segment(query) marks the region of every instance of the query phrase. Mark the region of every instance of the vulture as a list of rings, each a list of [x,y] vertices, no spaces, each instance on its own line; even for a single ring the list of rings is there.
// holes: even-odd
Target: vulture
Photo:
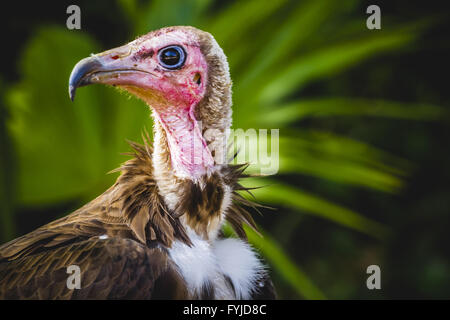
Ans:
[[[238,182],[244,175],[245,165],[231,165],[224,145],[231,125],[232,86],[227,59],[223,51],[211,34],[189,26],[176,26],[150,32],[125,45],[80,60],[73,69],[69,81],[69,96],[73,100],[78,87],[99,83],[117,87],[143,100],[150,108],[154,123],[153,144],[144,132],[142,144],[131,142],[132,158],[115,170],[121,173],[114,184],[101,195],[74,212],[0,246],[0,299],[275,299],[275,291],[266,266],[246,239],[243,224],[256,228],[248,207],[257,205],[238,193],[247,190]],[[221,230],[226,220],[235,231],[237,237],[226,237]],[[70,286],[71,269],[75,267],[78,271],[78,286]]]

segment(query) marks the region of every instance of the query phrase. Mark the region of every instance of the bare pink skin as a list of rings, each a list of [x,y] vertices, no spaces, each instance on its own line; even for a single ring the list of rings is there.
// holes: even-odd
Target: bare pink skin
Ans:
[[[142,37],[124,46],[104,52],[95,56],[102,65],[104,70],[111,70],[111,72],[102,72],[92,76],[92,82],[102,83],[120,86],[144,100],[147,104],[153,108],[155,118],[160,121],[167,135],[173,169],[178,177],[189,177],[195,179],[209,171],[214,165],[214,160],[203,138],[201,130],[194,116],[194,108],[206,93],[207,64],[196,41],[187,33],[179,30],[151,37]],[[186,50],[186,60],[184,66],[177,70],[167,70],[158,63],[158,51],[170,45],[180,45]],[[200,84],[196,83],[199,76],[201,80]]]

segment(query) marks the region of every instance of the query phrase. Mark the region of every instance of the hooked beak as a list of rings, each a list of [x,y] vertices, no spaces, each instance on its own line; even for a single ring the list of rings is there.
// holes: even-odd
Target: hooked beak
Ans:
[[[150,88],[154,87],[154,82],[162,76],[155,73],[144,70],[144,66],[134,58],[133,47],[129,44],[127,45],[85,58],[79,61],[75,66],[71,73],[69,80],[69,95],[71,100],[74,101],[77,88],[95,83],[101,83],[115,86],[116,85],[131,86],[143,88]]]
[[[94,57],[85,58],[78,62],[72,71],[69,80],[69,95],[71,100],[74,101],[76,90],[79,87],[88,85],[92,83],[92,75],[98,72],[101,72],[102,68],[102,63]]]

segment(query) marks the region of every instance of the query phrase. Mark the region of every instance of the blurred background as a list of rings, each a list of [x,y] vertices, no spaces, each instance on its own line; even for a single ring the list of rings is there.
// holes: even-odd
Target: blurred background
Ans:
[[[142,128],[152,129],[148,108],[136,99],[131,99],[111,88],[96,86],[82,88],[73,104],[68,98],[67,83],[71,69],[81,58],[128,42],[141,34],[167,25],[192,25],[212,33],[228,55],[234,86],[234,128],[280,128],[280,171],[275,176],[247,180],[246,185],[269,185],[254,192],[259,202],[275,208],[254,215],[265,237],[261,238],[250,232],[248,237],[268,261],[280,299],[352,299],[450,298],[450,199],[449,96],[450,19],[444,1],[385,1],[281,0],[261,1],[165,0],[143,1],[121,0],[107,1],[12,2],[3,10],[0,91],[0,242],[5,242],[71,212],[101,193],[114,182],[118,174],[106,174],[128,158],[119,153],[130,151],[125,139],[139,141]],[[66,29],[67,7],[76,3],[81,9],[81,30]],[[381,290],[368,290],[366,268],[373,263],[381,267]],[[368,30],[366,9],[372,3],[381,7],[381,30]]]

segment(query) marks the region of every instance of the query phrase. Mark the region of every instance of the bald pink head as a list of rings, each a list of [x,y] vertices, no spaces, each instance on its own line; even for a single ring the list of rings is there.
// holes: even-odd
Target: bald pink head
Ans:
[[[200,45],[194,34],[189,29],[179,28],[166,28],[156,32],[152,32],[125,45],[90,57],[82,60],[77,64],[72,72],[69,83],[71,97],[75,95],[76,88],[83,85],[94,83],[100,83],[120,86],[135,94],[147,102],[154,102],[155,98],[166,100],[170,104],[179,103],[188,104],[199,103],[205,92],[205,86],[203,79],[207,79],[207,62],[200,49]]]
[[[72,100],[78,87],[94,83],[101,83],[120,87],[142,99],[152,108],[155,120],[159,122],[165,131],[173,168],[177,176],[195,178],[204,174],[214,168],[215,162],[204,138],[198,121],[202,121],[203,128],[210,127],[223,131],[230,126],[231,86],[226,59],[222,51],[210,34],[191,27],[170,27],[151,32],[123,46],[103,52],[81,60],[73,69],[69,82],[69,92]]]

